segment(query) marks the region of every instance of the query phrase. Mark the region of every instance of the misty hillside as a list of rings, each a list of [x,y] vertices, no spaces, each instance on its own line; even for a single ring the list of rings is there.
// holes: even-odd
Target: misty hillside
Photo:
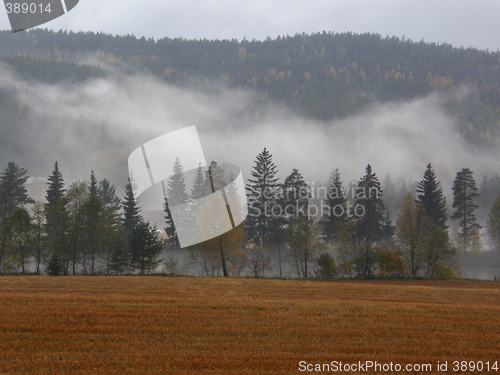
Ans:
[[[428,43],[370,34],[335,33],[301,34],[262,41],[161,39],[157,40],[89,32],[72,33],[37,30],[15,34],[8,31],[0,31],[0,59],[11,66],[22,78],[30,77],[46,82],[83,80],[89,77],[99,77],[105,74],[147,72],[172,85],[208,91],[219,85],[235,88],[250,88],[262,93],[261,101],[268,99],[285,104],[303,116],[324,120],[343,118],[359,112],[373,103],[415,100],[436,92],[442,97],[446,111],[457,118],[458,127],[456,131],[469,141],[484,146],[500,129],[500,53],[473,49],[455,48],[448,44]]]

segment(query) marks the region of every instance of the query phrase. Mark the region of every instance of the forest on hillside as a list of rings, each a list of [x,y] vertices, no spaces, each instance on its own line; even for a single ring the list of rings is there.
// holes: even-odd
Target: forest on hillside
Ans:
[[[263,40],[194,40],[164,38],[157,40],[89,32],[55,32],[44,29],[37,29],[13,35],[10,31],[0,31],[0,60],[9,65],[21,77],[45,82],[76,81],[109,75],[147,72],[172,85],[212,91],[218,87],[251,88],[260,93],[260,100],[264,102],[269,99],[285,104],[304,116],[325,120],[349,116],[376,102],[406,101],[418,99],[433,93],[440,95],[447,111],[456,117],[458,122],[457,134],[480,147],[492,146],[500,128],[500,53],[469,48],[457,48],[447,44],[426,43],[392,37],[384,38],[377,34],[362,34],[325,32],[313,34],[299,34]]]

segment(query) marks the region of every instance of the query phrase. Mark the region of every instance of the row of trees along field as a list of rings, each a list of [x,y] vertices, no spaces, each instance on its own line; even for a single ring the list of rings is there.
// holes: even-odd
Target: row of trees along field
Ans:
[[[134,199],[130,182],[126,185],[126,195],[123,202],[116,196],[115,188],[108,180],[104,179],[98,182],[92,171],[89,183],[81,182],[74,183],[66,189],[57,162],[49,179],[45,203],[36,202],[28,196],[25,184],[28,177],[25,169],[18,167],[14,162],[10,162],[0,176],[0,270],[4,273],[26,273],[28,265],[32,263],[35,274],[41,274],[44,268],[49,275],[102,274],[119,274],[136,270],[141,274],[154,270],[159,263],[158,256],[164,248],[164,243],[157,235],[157,229],[142,219]],[[31,204],[31,210],[26,208]]]
[[[465,168],[457,173],[453,186],[453,212],[449,219],[457,221],[459,229],[456,238],[450,238],[445,200],[432,165],[428,165],[414,193],[405,196],[394,226],[383,199],[382,185],[369,164],[351,194],[345,189],[338,169],[333,171],[329,188],[322,193],[311,188],[296,168],[281,184],[276,176],[277,168],[268,149],[264,149],[257,157],[247,185],[248,217],[243,224],[221,236],[189,248],[188,264],[195,265],[207,276],[226,275],[241,276],[246,273],[260,278],[273,271],[281,277],[290,276],[298,277],[371,276],[404,277],[453,277],[456,251],[466,252],[478,245],[480,228],[475,216],[479,192],[470,169]],[[36,202],[28,196],[26,187],[27,171],[10,161],[0,176],[0,272],[5,273],[26,273],[30,270],[37,274],[47,273],[51,275],[100,274],[114,275],[132,273],[146,274],[157,271],[163,249],[175,252],[179,245],[166,199],[164,205],[167,240],[162,239],[156,228],[142,217],[129,180],[125,187],[124,200],[117,198],[115,187],[106,179],[98,181],[92,172],[89,182],[75,182],[66,188],[57,161],[48,180],[45,203]],[[199,169],[191,191],[187,192],[181,163],[177,160],[168,183],[168,196],[172,205],[200,198],[209,187],[209,177]],[[500,193],[490,210],[486,232],[493,248],[500,252]],[[164,261],[168,273],[176,273],[177,260],[171,256]],[[277,269],[271,270],[271,264],[276,264]]]

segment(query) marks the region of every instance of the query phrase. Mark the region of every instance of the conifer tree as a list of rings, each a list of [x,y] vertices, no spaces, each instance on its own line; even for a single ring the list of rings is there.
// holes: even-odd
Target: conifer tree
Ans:
[[[457,209],[451,217],[452,220],[459,220],[460,231],[459,234],[462,240],[463,247],[463,251],[466,251],[468,247],[468,243],[481,227],[477,222],[476,224],[475,210],[478,206],[473,201],[479,196],[475,181],[473,177],[473,172],[468,168],[464,168],[457,173],[452,189],[454,198],[452,207]]]
[[[427,216],[431,219],[431,221],[445,230],[449,227],[446,224],[447,219],[446,208],[446,201],[439,184],[436,179],[436,175],[430,162],[429,163],[422,179],[417,185],[417,199],[416,201],[417,205],[423,207]]]
[[[295,216],[300,209],[307,205],[310,195],[308,186],[300,172],[294,168],[289,176],[286,177],[279,193],[281,199],[280,200],[283,207],[283,214],[286,220],[290,220],[294,216]]]
[[[327,212],[323,214],[321,221],[322,227],[322,234],[326,240],[338,240],[340,233],[345,226],[347,219],[347,203],[339,169],[335,169],[332,174],[331,180],[331,184],[328,190],[325,205]]]
[[[58,166],[57,160],[54,165],[54,169],[51,175],[48,179],[49,185],[47,190],[46,197],[49,206],[55,206],[58,199],[62,198],[66,190],[65,191],[64,185],[64,181],[61,173]]]
[[[247,237],[256,243],[265,246],[270,244],[275,233],[276,227],[279,220],[273,215],[273,211],[278,204],[277,190],[278,182],[276,166],[272,160],[272,154],[265,148],[257,157],[251,173],[252,178],[248,180],[246,189],[248,197],[248,216],[246,222]]]
[[[9,241],[11,232],[9,229],[9,223],[13,214],[17,209],[22,208],[29,203],[34,203],[34,201],[28,196],[25,184],[28,178],[27,172],[24,168],[20,168],[13,162],[9,162],[7,166],[1,174],[0,177],[0,269],[2,266],[7,244]]]
[[[357,232],[360,237],[370,242],[375,242],[380,239],[383,233],[385,204],[382,199],[382,192],[381,185],[376,174],[372,171],[372,167],[368,164],[365,175],[358,181],[354,207],[355,211]]]
[[[342,234],[341,256],[345,265],[349,264],[353,267],[358,276],[366,277],[371,275],[377,262],[377,247],[384,238],[384,226],[385,222],[384,217],[385,206],[382,200],[382,191],[380,183],[375,173],[373,173],[371,166],[368,164],[365,175],[358,181],[353,211],[354,221],[347,224],[345,230]]]
[[[124,199],[122,203],[123,211],[123,225],[125,233],[127,237],[132,233],[132,231],[137,224],[142,221],[142,217],[140,213],[140,208],[137,203],[134,196],[132,182],[130,178],[129,178],[125,187],[125,195]]]
[[[130,237],[130,262],[131,266],[139,271],[141,275],[143,275],[154,270],[162,260],[159,260],[158,257],[164,248],[164,241],[156,235],[157,230],[155,226],[151,226],[150,222],[144,222],[142,221],[134,227]]]
[[[173,174],[169,178],[168,182],[167,195],[169,202],[171,206],[175,206],[189,202],[189,196],[186,191],[185,177],[183,173],[183,168],[180,162],[179,157],[175,161],[173,168]]]
[[[26,187],[25,185],[28,178],[27,172],[24,168],[20,168],[13,162],[9,162],[7,166],[0,176],[0,209],[3,217],[10,217],[17,208],[22,208],[29,203],[34,203],[34,200],[28,196]]]
[[[274,226],[273,236],[272,240],[276,245],[278,256],[279,276],[282,277],[282,258],[281,254],[284,243],[292,241],[290,228],[295,218],[307,207],[310,196],[309,188],[300,172],[294,168],[289,176],[285,178],[284,183],[279,186],[277,197],[277,207],[281,207],[277,212],[273,212]],[[306,228],[305,225],[300,228]],[[292,233],[298,233],[296,231]]]
[[[171,208],[179,205],[189,203],[190,198],[186,191],[185,177],[183,173],[183,168],[178,157],[176,159],[173,168],[173,174],[168,178],[167,197],[164,203],[165,220],[166,226],[165,231],[168,238],[167,243],[169,247],[175,248],[179,248],[180,245],[171,212]],[[186,221],[181,218],[177,222],[178,225],[186,225]]]
[[[106,209],[112,209],[115,214],[121,209],[121,203],[120,199],[116,194],[116,189],[114,185],[112,185],[110,181],[106,179],[102,179],[104,180],[99,181],[98,192],[99,197],[101,198]]]
[[[85,226],[85,245],[89,252],[90,260],[90,273],[93,277],[95,270],[96,260],[99,255],[104,237],[103,239],[104,227],[104,203],[98,195],[98,184],[93,171],[92,170],[88,190],[89,193],[83,207]]]
[[[91,173],[89,185],[89,191],[90,195],[97,196],[98,194],[98,183],[93,170],[92,169]]]
[[[209,193],[205,180],[205,176],[202,169],[201,164],[197,169],[190,196],[191,196],[191,199],[196,200],[201,198],[205,196]]]
[[[48,178],[49,184],[46,195],[47,203],[45,205],[47,244],[50,253],[56,257],[51,260],[58,259],[62,268],[61,270],[64,275],[68,275],[69,264],[71,259],[71,255],[69,243],[69,219],[67,207],[68,200],[65,196],[64,180],[58,166],[57,160],[54,165],[54,169],[52,173]]]

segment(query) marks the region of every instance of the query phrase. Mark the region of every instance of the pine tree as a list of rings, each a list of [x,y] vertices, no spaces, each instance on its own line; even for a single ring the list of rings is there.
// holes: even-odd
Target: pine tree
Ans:
[[[91,181],[89,185],[89,193],[83,207],[85,236],[85,247],[88,249],[90,257],[90,273],[93,277],[95,270],[96,259],[99,255],[103,239],[104,227],[103,219],[104,215],[104,206],[102,201],[97,192],[97,181],[92,172]]]
[[[107,271],[108,275],[112,274],[117,275],[121,275],[129,270],[129,255],[127,244],[122,239],[118,238],[113,244],[113,247],[111,251],[109,262],[107,264]]]
[[[58,167],[58,162],[56,161],[54,165],[54,169],[51,175],[48,179],[49,183],[49,186],[47,190],[46,197],[49,206],[55,206],[58,199],[62,198],[66,190],[64,188],[64,181],[61,173]]]
[[[173,174],[168,178],[167,197],[164,203],[165,220],[166,226],[165,231],[168,238],[168,246],[174,248],[179,248],[180,246],[175,226],[171,212],[171,208],[180,205],[188,203],[190,198],[186,191],[186,187],[185,178],[183,172],[183,168],[180,162],[179,158],[177,158],[174,163],[173,170]],[[181,217],[176,219],[176,224],[179,226],[186,225],[190,225]]]
[[[280,199],[283,210],[283,214],[286,219],[290,220],[292,216],[296,216],[298,211],[305,206],[306,206],[310,197],[309,188],[302,175],[297,169],[293,169],[290,175],[285,178],[284,182],[281,186],[281,191],[279,195],[283,196]]]
[[[34,201],[28,196],[25,184],[28,179],[27,172],[24,168],[20,168],[13,162],[9,162],[7,166],[0,176],[0,268],[2,267],[3,261],[5,255],[6,247],[9,241],[11,232],[7,229],[12,216],[17,209],[22,208],[29,203],[34,203]]]
[[[384,226],[384,217],[385,205],[382,199],[382,192],[381,185],[376,174],[372,172],[372,167],[368,164],[365,175],[358,183],[354,205],[354,214],[356,218],[356,226],[358,235],[363,239],[373,243],[380,239],[383,233],[382,229]]]
[[[98,194],[98,183],[93,170],[92,169],[91,173],[89,185],[89,191],[90,195],[97,196]]]
[[[470,240],[481,227],[480,225],[476,223],[475,210],[478,206],[473,201],[479,196],[475,181],[473,177],[473,173],[469,168],[465,168],[457,173],[452,190],[454,198],[452,207],[456,209],[455,213],[451,217],[452,220],[459,220],[460,231],[459,234],[463,243],[463,251],[466,251]]]
[[[323,214],[321,221],[323,237],[327,240],[337,240],[347,221],[347,203],[339,169],[335,169],[332,174],[331,181],[332,181],[327,193],[325,204],[327,212]]]
[[[6,217],[10,217],[17,208],[22,208],[29,203],[34,203],[34,200],[28,196],[26,187],[25,185],[28,178],[27,172],[24,168],[20,168],[13,162],[9,162],[7,166],[0,176],[0,208],[2,216],[0,220]]]
[[[121,209],[121,203],[120,199],[116,194],[116,190],[115,186],[111,184],[109,180],[105,179],[99,181],[98,192],[99,197],[102,199],[104,206],[108,209],[112,209],[115,214]]]
[[[63,268],[59,256],[55,253],[54,252],[49,259],[47,267],[47,271],[50,276],[59,276],[61,273]]]
[[[449,227],[446,224],[447,219],[446,208],[446,201],[439,184],[436,179],[436,175],[432,167],[431,163],[429,163],[422,179],[417,185],[417,198],[416,203],[424,208],[426,214],[431,220],[431,221],[445,230]]]
[[[175,161],[173,169],[173,174],[169,178],[168,182],[167,195],[170,206],[175,206],[189,202],[189,196],[186,191],[186,187],[185,178],[183,172],[183,168],[180,162],[179,157]]]
[[[71,256],[69,241],[69,219],[67,207],[68,200],[65,194],[64,182],[57,160],[54,165],[54,169],[52,173],[48,178],[49,184],[46,195],[47,203],[45,205],[47,244],[49,250],[51,254],[56,256],[62,267],[61,271],[64,275],[68,274],[69,265]]]
[[[210,191],[207,188],[207,186],[205,180],[205,176],[202,169],[201,165],[197,168],[195,178],[191,191],[191,199],[196,200],[202,198],[207,195]]]
[[[251,172],[252,179],[249,179],[246,187],[248,198],[248,216],[246,222],[247,237],[258,245],[268,246],[271,242],[276,230],[278,220],[280,215],[276,217],[273,212],[278,205],[277,192],[278,182],[276,166],[272,160],[272,154],[265,148],[257,157],[252,171]]]
[[[123,211],[123,225],[125,233],[127,237],[131,234],[135,226],[142,221],[142,217],[140,214],[140,208],[137,203],[134,197],[132,182],[129,178],[125,187],[125,197],[122,203]]]
[[[130,237],[130,265],[139,271],[141,275],[143,275],[154,270],[162,260],[159,260],[158,257],[164,248],[164,241],[156,235],[157,229],[148,222],[141,222],[135,226]]]
[[[382,191],[380,183],[375,173],[373,173],[371,166],[368,165],[364,176],[358,181],[353,211],[354,221],[349,221],[345,229],[342,233],[341,245],[340,250],[344,265],[353,267],[359,276],[366,277],[371,275],[376,264],[377,258],[377,253],[376,248],[384,238],[384,215],[385,207],[381,197]]]

